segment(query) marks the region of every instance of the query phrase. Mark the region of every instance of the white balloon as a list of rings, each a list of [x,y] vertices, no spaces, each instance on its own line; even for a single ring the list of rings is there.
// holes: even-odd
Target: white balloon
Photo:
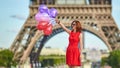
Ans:
[[[55,18],[50,18],[50,25],[51,23],[53,27],[56,23]]]

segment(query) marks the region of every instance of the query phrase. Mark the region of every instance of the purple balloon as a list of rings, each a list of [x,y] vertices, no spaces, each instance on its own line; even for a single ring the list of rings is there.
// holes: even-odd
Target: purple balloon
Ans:
[[[48,7],[45,5],[40,5],[38,9],[40,13],[48,13]]]
[[[56,9],[55,8],[51,8],[49,11],[49,13],[50,17],[55,18],[57,15],[58,14]]]

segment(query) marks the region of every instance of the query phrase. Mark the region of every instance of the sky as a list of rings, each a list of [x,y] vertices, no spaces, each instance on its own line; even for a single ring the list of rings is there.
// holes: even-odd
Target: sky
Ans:
[[[7,48],[9,48],[15,39],[15,38],[19,32],[22,26],[25,22],[27,18],[29,15],[29,0],[1,0],[0,5],[0,29],[1,27],[0,34],[0,47]],[[64,32],[60,33],[56,35],[48,41],[45,45],[45,47],[50,46],[56,48],[61,48],[65,49],[67,47],[68,43],[68,34]],[[95,48],[99,47],[101,49],[107,49],[107,48],[103,41],[102,42],[99,38],[92,34],[87,32],[85,32],[85,48]],[[120,30],[120,0],[112,0],[112,15],[115,21],[119,28]],[[94,44],[93,42],[94,40]],[[59,43],[61,44],[58,44]]]

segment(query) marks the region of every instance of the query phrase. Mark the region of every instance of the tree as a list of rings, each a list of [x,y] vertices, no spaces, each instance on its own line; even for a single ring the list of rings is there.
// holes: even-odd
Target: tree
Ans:
[[[16,65],[16,62],[12,60],[13,56],[13,52],[9,51],[11,50],[6,49],[1,51],[0,52],[0,66],[9,67],[12,65]]]
[[[108,63],[108,57],[103,57],[102,59],[101,66],[107,65]]]
[[[116,50],[111,52],[109,57],[108,58],[108,63],[111,67],[112,65],[112,68],[116,68],[120,67],[120,50]]]

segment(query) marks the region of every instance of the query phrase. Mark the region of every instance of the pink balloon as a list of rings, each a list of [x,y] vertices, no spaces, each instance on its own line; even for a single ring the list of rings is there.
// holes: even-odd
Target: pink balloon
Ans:
[[[43,21],[42,21],[38,23],[36,27],[38,30],[43,30],[47,28],[47,25],[50,23]]]
[[[48,24],[48,26],[45,30],[44,28],[44,34],[46,35],[50,35],[52,32],[52,24]]]
[[[38,22],[42,21],[49,22],[50,20],[49,15],[46,13],[40,13],[38,12],[35,16],[35,20]]]
[[[35,15],[35,19],[37,22],[40,21],[40,13],[39,12]]]

